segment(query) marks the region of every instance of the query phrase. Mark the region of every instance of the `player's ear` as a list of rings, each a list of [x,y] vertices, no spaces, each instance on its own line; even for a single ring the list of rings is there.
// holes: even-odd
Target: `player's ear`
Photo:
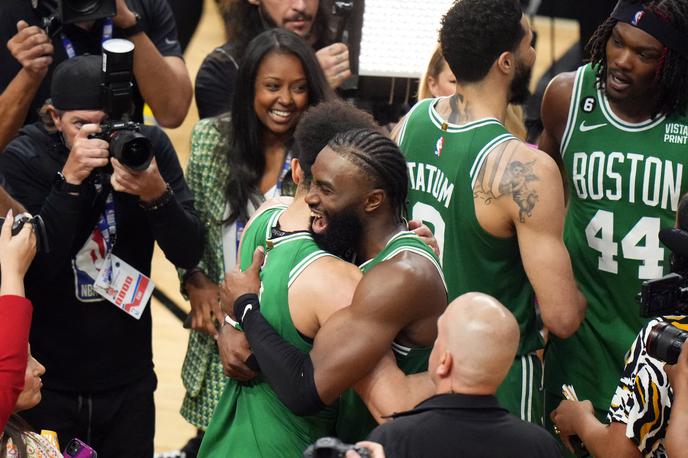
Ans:
[[[369,213],[374,211],[378,209],[384,203],[385,199],[385,190],[377,188],[370,191],[366,198],[364,210]]]
[[[515,67],[516,63],[515,55],[508,51],[506,51],[499,55],[495,63],[496,66],[500,73],[505,74],[510,74]]]
[[[292,179],[294,183],[298,186],[304,178],[304,174],[303,170],[300,166],[299,160],[295,158],[292,158],[290,164]]]

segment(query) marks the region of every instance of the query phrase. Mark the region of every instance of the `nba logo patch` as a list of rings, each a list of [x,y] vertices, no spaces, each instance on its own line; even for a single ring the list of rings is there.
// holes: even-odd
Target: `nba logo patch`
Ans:
[[[434,154],[439,157],[440,157],[442,152],[444,141],[444,137],[440,137],[437,141],[436,144],[436,148]]]
[[[631,24],[634,26],[638,26],[638,25],[642,19],[645,14],[645,12],[641,10],[634,14]]]

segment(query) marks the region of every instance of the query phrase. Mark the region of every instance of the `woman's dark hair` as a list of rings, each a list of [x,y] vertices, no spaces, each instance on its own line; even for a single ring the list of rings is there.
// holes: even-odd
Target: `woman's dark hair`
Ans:
[[[233,44],[237,59],[242,59],[248,45],[252,39],[262,32],[266,30],[266,26],[272,26],[262,19],[259,6],[252,4],[247,0],[223,0],[221,3],[221,10],[225,25],[227,40]],[[325,7],[326,1],[320,1],[317,14],[313,21],[311,33],[315,37],[318,47],[325,44],[325,35],[327,29]]]
[[[376,130],[368,128],[351,130],[336,135],[327,145],[336,153],[346,158],[359,167],[372,182],[374,186],[383,189],[390,203],[396,222],[401,222],[405,214],[409,180],[406,160],[397,145],[390,139]]]
[[[27,456],[26,444],[23,436],[28,432],[33,430],[22,418],[15,414],[12,414],[9,419],[4,429],[2,437],[0,440],[0,458],[5,458],[7,455],[7,447],[9,439],[11,439],[13,444],[16,448],[17,452],[17,458],[23,458]]]
[[[674,50],[665,47],[657,67],[656,79],[659,89],[657,104],[652,113],[652,118],[662,113],[669,117],[676,115],[683,115],[688,107],[688,59]],[[594,33],[587,45],[587,49],[597,76],[597,84],[600,89],[605,89],[607,73],[607,63],[606,46],[618,21],[610,16]],[[653,12],[673,27],[682,35],[688,37],[688,3],[684,0],[659,0],[643,1],[639,0],[635,2],[645,10]]]
[[[456,1],[443,18],[440,33],[441,50],[444,57],[457,80],[462,83],[472,83],[482,80],[501,53],[515,50],[526,32],[520,22],[523,14],[518,2],[514,0],[462,0]]]
[[[237,219],[247,220],[247,205],[250,195],[258,192],[258,186],[265,169],[262,138],[265,129],[254,111],[255,83],[258,69],[264,58],[272,53],[293,55],[299,59],[307,80],[308,94],[308,104],[312,106],[334,97],[313,51],[303,39],[288,30],[276,28],[262,33],[251,41],[238,70],[235,93],[231,113],[231,132],[227,132],[226,126],[221,126],[227,140],[232,138],[233,144],[222,144],[218,146],[225,151],[230,168],[229,180],[226,190],[226,196],[230,206],[231,212],[227,222],[231,223]]]

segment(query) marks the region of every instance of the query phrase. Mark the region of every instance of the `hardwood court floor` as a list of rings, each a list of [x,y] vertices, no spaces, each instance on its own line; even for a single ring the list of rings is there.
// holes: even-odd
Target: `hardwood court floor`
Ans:
[[[153,322],[153,348],[158,384],[156,395],[157,418],[155,444],[156,452],[177,449],[195,434],[194,428],[185,422],[178,412],[184,393],[180,377],[181,366],[186,349],[188,332],[182,328],[181,323],[159,303],[154,300],[152,304]],[[224,31],[214,0],[205,0],[204,13],[197,31],[186,52],[185,59],[193,81],[203,58],[213,49],[224,42]],[[153,264],[153,278],[157,286],[186,310],[190,309],[179,293],[179,285],[175,270],[160,251],[156,249]],[[548,18],[536,18],[532,27],[540,33],[538,41],[538,55],[533,74],[534,83],[550,64],[550,22]],[[188,160],[191,129],[198,119],[198,114],[194,102],[190,111],[181,127],[168,131],[184,168]],[[573,21],[557,20],[555,26],[555,57],[561,54],[577,39],[578,27]]]

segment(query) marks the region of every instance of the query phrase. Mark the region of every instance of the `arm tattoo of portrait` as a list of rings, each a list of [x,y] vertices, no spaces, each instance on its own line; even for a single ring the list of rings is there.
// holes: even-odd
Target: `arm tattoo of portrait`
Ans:
[[[490,154],[492,157],[489,163],[484,164],[479,173],[474,190],[474,199],[482,199],[487,206],[493,201],[509,194],[519,209],[519,221],[524,223],[526,216],[532,216],[532,212],[538,200],[538,192],[530,187],[529,183],[539,179],[533,171],[535,159],[529,162],[524,162],[512,158],[517,142],[507,142],[513,145],[510,149],[507,144],[503,144]]]

